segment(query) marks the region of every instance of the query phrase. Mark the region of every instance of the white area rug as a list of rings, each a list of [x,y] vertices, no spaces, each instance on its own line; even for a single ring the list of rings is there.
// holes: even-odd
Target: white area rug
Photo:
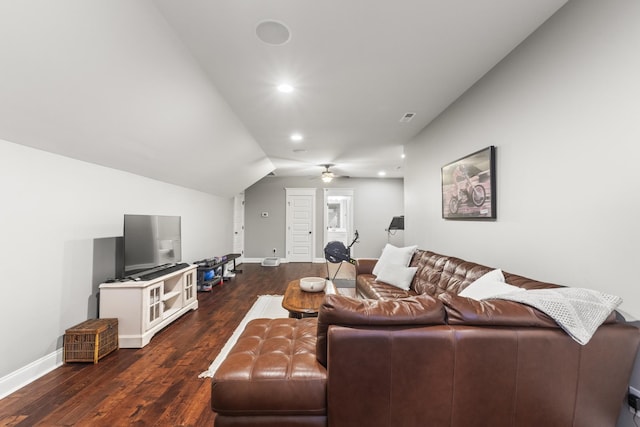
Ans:
[[[261,295],[250,309],[233,333],[220,352],[211,364],[208,369],[200,374],[198,378],[211,378],[234,345],[245,328],[248,322],[254,319],[263,318],[287,318],[289,313],[282,306],[282,302],[283,296],[277,295]],[[338,293],[349,296],[355,296],[355,289],[351,288],[338,288]]]

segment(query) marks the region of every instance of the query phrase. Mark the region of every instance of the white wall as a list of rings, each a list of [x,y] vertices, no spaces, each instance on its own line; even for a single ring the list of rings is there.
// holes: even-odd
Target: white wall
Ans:
[[[0,380],[5,376],[61,348],[64,331],[95,313],[95,279],[107,271],[94,252],[94,243],[110,237],[122,235],[123,213],[178,215],[182,217],[183,261],[188,262],[232,251],[232,199],[227,199],[45,152],[0,140],[0,286],[3,302],[0,312]]]
[[[263,150],[212,83],[210,77],[151,0],[55,1],[23,0],[19,1],[0,1],[0,138],[47,151],[226,197],[232,197],[274,169]]]
[[[406,243],[475,261],[541,280],[572,286],[596,289],[623,297],[622,312],[630,319],[640,319],[640,284],[637,278],[637,264],[640,257],[639,192],[637,188],[640,153],[640,2],[631,0],[582,0],[570,2],[500,64],[406,146],[407,161],[405,181]],[[440,168],[451,161],[490,145],[497,145],[497,222],[454,221],[441,219]]]
[[[272,248],[277,248],[277,256],[285,259],[285,220],[285,188],[308,188],[317,187],[316,200],[316,243],[315,258],[324,259],[323,248],[323,214],[324,192],[320,180],[307,177],[266,177],[245,190],[245,257],[250,258],[261,258],[272,256]],[[360,232],[360,241],[353,246],[352,253],[354,257],[378,257],[387,241],[387,234],[385,230],[390,224],[392,217],[403,214],[403,179],[368,179],[353,178],[349,179],[337,179],[330,184],[331,188],[354,188],[354,228]],[[391,241],[392,244],[401,245],[402,232]],[[261,212],[268,212],[269,216],[265,218],[261,217]]]

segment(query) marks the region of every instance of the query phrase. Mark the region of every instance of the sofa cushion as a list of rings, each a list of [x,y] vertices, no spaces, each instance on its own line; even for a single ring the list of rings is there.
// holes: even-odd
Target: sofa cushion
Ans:
[[[376,276],[369,274],[361,274],[356,277],[356,290],[358,294],[364,298],[373,299],[393,299],[404,298],[416,295],[416,294],[412,289],[404,290],[390,284],[376,280]]]
[[[389,265],[399,265],[404,267],[408,266],[417,247],[417,245],[399,248],[390,244],[386,244],[378,261],[373,269],[373,274],[378,275],[383,268]]]
[[[490,267],[456,258],[418,249],[413,256],[410,266],[418,268],[411,287],[417,294],[421,294],[425,293],[437,297],[440,293],[447,292],[458,293],[474,281],[493,269]]]
[[[356,261],[355,268],[356,272],[356,276],[362,274],[373,274],[373,269],[377,263],[378,259],[370,258],[357,258]]]
[[[496,296],[497,299],[512,301],[534,307],[552,318],[575,340],[584,346],[588,343],[598,328],[615,310],[623,302],[621,297],[585,288],[563,287],[555,289],[541,289],[522,292],[510,293]]]
[[[505,278],[505,282],[518,287],[529,290],[534,289],[544,289],[561,287],[562,286],[553,283],[543,282],[506,272],[503,272]]]
[[[472,262],[453,257],[449,257],[438,282],[438,287],[439,293],[448,292],[459,294],[463,289],[476,280],[493,269],[493,268]]]
[[[413,294],[427,294],[435,297],[444,292],[457,294],[477,279],[493,269],[493,268],[424,250],[416,249],[409,266],[418,268],[412,282],[409,293],[403,295],[407,296]],[[389,291],[385,288],[392,288],[388,284],[368,286],[376,278],[360,280],[361,275],[371,274],[377,260],[373,259],[359,259],[356,268],[357,273],[356,284],[359,293],[366,298],[393,297],[395,290]],[[558,287],[560,285],[538,281],[503,271],[506,283],[525,289],[541,289]]]
[[[316,355],[317,318],[296,319],[278,318],[280,319],[256,319],[248,323],[234,347],[215,373],[211,387],[211,408],[219,414],[237,416],[255,416],[310,415],[317,416],[326,414],[326,369],[317,362]]]
[[[449,257],[437,254],[433,252],[417,249],[410,263],[410,267],[417,267],[417,271],[412,283],[411,288],[418,294],[426,294],[434,296],[438,294],[438,284],[445,265]]]
[[[383,267],[376,278],[377,281],[384,282],[404,290],[409,290],[413,278],[418,267],[406,267],[392,264],[388,264]]]
[[[547,327],[552,328],[561,328],[555,321],[544,313],[530,306],[512,301],[495,299],[478,301],[450,293],[443,293],[438,296],[438,300],[444,304],[447,318],[447,324],[454,325],[495,326]],[[602,324],[617,323],[617,312],[612,312]]]
[[[327,336],[330,325],[335,325],[355,327],[390,327],[405,326],[414,327],[428,325],[438,325],[445,324],[445,313],[443,303],[427,295],[423,295],[400,299],[366,300],[348,297],[336,294],[331,294],[326,296],[318,314],[318,329],[316,347],[316,355],[319,362],[326,366],[327,346]]]
[[[437,297],[445,306],[448,324],[453,325],[459,324],[481,326],[514,326],[537,327],[558,327],[557,323],[547,315],[531,307],[510,301],[500,300],[484,300],[480,301],[451,293],[442,293]]]

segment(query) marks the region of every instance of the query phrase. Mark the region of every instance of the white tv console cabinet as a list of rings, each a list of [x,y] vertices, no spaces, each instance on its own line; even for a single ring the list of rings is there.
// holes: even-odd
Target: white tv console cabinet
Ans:
[[[152,337],[163,328],[190,310],[198,309],[196,282],[196,264],[147,281],[134,281],[103,283],[99,286],[100,290],[100,318],[118,318],[119,347],[124,348],[141,348],[148,344]]]

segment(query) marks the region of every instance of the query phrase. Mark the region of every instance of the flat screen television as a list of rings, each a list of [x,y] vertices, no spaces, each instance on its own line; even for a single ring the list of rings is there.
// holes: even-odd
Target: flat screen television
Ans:
[[[179,263],[181,259],[181,216],[143,215],[124,214],[123,244],[124,260],[124,277],[139,273],[166,264]]]

